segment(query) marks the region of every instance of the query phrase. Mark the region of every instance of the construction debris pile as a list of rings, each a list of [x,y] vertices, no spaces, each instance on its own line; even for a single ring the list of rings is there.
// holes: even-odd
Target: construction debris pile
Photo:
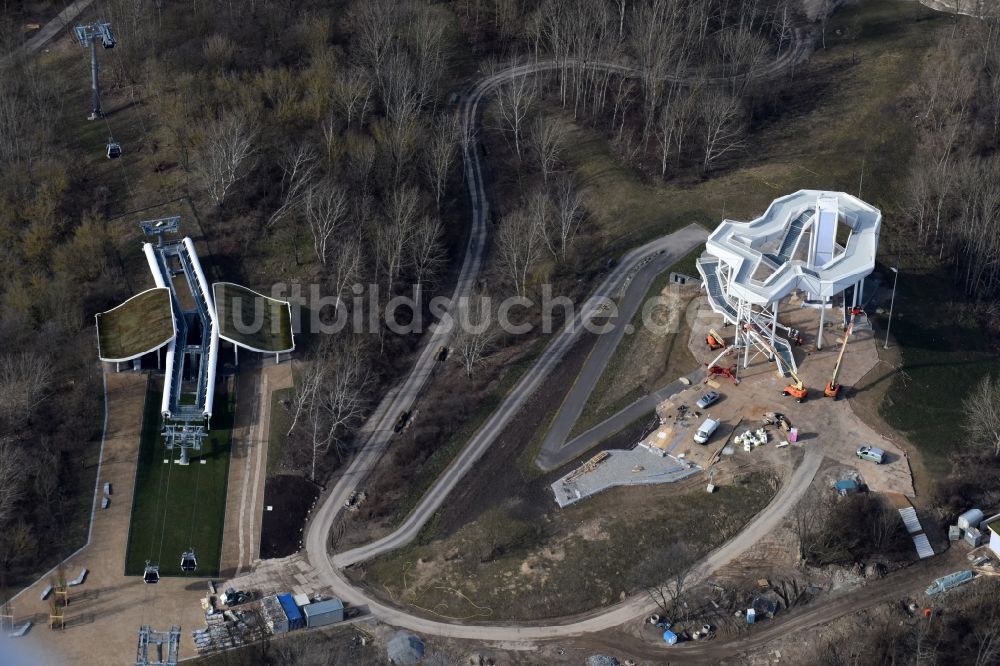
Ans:
[[[324,626],[344,621],[348,617],[357,615],[357,609],[345,609],[343,602],[338,599],[325,599],[318,595],[312,598],[307,594],[287,594],[269,595],[255,600],[254,595],[229,588],[222,594],[215,596],[216,589],[214,583],[209,582],[209,595],[201,600],[202,606],[206,612],[206,628],[192,631],[192,636],[200,655],[211,653],[245,645],[260,640],[268,635],[277,635],[300,629]]]
[[[601,451],[579,467],[564,479],[564,484],[571,482],[581,476],[596,469],[599,464],[609,457],[609,451]]]
[[[767,432],[761,427],[754,431],[748,430],[738,435],[734,439],[734,443],[743,446],[744,451],[749,452],[757,447],[767,443],[768,439]]]
[[[262,621],[259,602],[249,602],[250,595],[230,589],[218,597],[214,596],[216,591],[214,583],[209,582],[209,595],[201,600],[202,606],[206,612],[206,628],[192,631],[192,637],[200,655],[229,649],[252,643],[263,638],[267,631]]]
[[[398,631],[388,640],[386,648],[390,662],[402,666],[408,666],[417,664],[424,658],[425,648],[421,638],[411,633],[403,631]]]

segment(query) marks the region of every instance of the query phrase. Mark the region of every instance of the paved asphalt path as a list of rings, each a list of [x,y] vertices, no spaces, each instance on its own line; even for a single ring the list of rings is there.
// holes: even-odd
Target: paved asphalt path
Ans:
[[[453,333],[443,321],[441,326],[432,326],[417,361],[402,385],[389,391],[361,429],[360,438],[364,441],[345,471],[325,495],[316,513],[307,527],[307,541],[313,531],[321,530],[324,543],[336,517],[349,497],[367,478],[387,448],[400,415],[410,410],[433,374],[436,352],[442,346],[448,346]],[[480,151],[474,139],[480,113],[480,102],[501,86],[515,78],[558,69],[571,63],[549,60],[516,65],[483,79],[461,100],[463,134],[470,139],[463,143],[463,161],[473,210],[470,234],[465,256],[451,302],[468,295],[479,273],[487,247],[489,204],[485,190]],[[803,29],[795,33],[795,43],[771,64],[757,72],[758,77],[765,78],[779,74],[806,59],[811,52],[813,40],[808,38]],[[380,547],[367,550],[371,555],[409,542],[417,532],[412,529],[415,522],[424,523],[431,515],[411,515],[398,532],[378,542]],[[613,63],[588,62],[582,65],[587,68],[637,75],[638,70]],[[450,489],[466,470],[453,464],[430,493],[445,485]],[[443,495],[438,495],[419,505],[415,512],[440,505]],[[325,548],[321,550],[308,550],[312,563],[330,556]],[[627,269],[626,259],[644,250],[640,248],[626,256],[609,278],[616,277],[621,269]],[[352,562],[364,557],[363,547],[337,562]],[[710,79],[708,83],[721,83],[727,79]],[[655,249],[666,249],[666,244]]]
[[[685,376],[688,383],[676,380],[657,390],[637,400],[605,420],[567,442],[565,438],[568,428],[563,428],[562,437],[553,435],[554,425],[546,440],[552,439],[551,448],[547,450],[545,442],[541,451],[535,462],[543,471],[550,471],[573,459],[617,433],[640,418],[651,415],[657,406],[669,397],[693,384],[701,381],[705,375],[704,368],[699,368]]]
[[[617,605],[580,616],[565,618],[552,624],[536,623],[508,624],[460,624],[430,619],[414,615],[405,610],[385,605],[348,580],[332,559],[325,557],[314,560],[319,578],[330,584],[335,594],[350,604],[362,608],[386,623],[423,634],[492,642],[512,641],[533,641],[575,636],[607,630],[652,613],[657,607],[646,594],[638,594]],[[773,531],[808,489],[824,458],[818,451],[808,450],[800,464],[785,481],[773,499],[738,535],[715,550],[693,568],[689,579],[692,585],[702,582],[721,568],[740,556],[759,541],[761,537]],[[324,537],[309,534],[306,550],[324,546]]]
[[[81,13],[92,4],[94,0],[78,0],[69,5],[22,44],[19,49],[0,60],[0,64],[7,64],[19,55],[33,55],[64,29],[72,29],[71,23]]]
[[[708,233],[700,228],[688,226],[685,231],[691,230],[681,238],[674,239],[670,246],[657,254],[634,274],[625,294],[618,302],[618,313],[612,331],[599,336],[581,370],[553,420],[535,462],[543,471],[550,471],[573,459],[592,445],[597,444],[600,440],[576,437],[573,441],[573,446],[566,446],[566,440],[571,430],[580,417],[588,399],[625,334],[632,334],[630,322],[643,305],[649,286],[658,275],[705,241]],[[620,418],[614,418],[611,427],[618,426],[611,434],[632,421],[622,422]]]
[[[539,387],[551,371],[555,369],[584,330],[584,319],[600,314],[601,305],[610,301],[631,271],[648,257],[654,257],[646,266],[661,261],[673,263],[705,239],[706,233],[701,227],[690,225],[629,252],[578,311],[570,324],[564,327],[542,353],[539,359],[518,383],[486,422],[473,436],[459,455],[425,495],[399,528],[381,539],[334,556],[334,565],[342,568],[406,545],[415,538],[423,526],[436,512],[448,495],[516,415],[525,402]],[[646,291],[645,285],[634,279],[624,299],[633,305],[641,300]],[[611,354],[624,331],[624,327],[617,327],[617,339],[601,353]],[[616,334],[602,335],[599,342]],[[647,282],[655,273],[651,273],[645,277]]]
[[[436,350],[451,340],[449,326],[433,327],[416,362],[403,384],[388,393],[361,431],[366,440],[342,476],[324,498],[306,528],[305,551],[321,579],[346,601],[367,608],[388,623],[434,634],[496,640],[567,635],[614,626],[646,611],[647,601],[637,598],[611,611],[599,611],[594,617],[569,625],[573,629],[499,627],[488,637],[483,627],[455,625],[430,621],[381,604],[350,583],[339,569],[406,544],[413,539],[465,473],[479,457],[513,413],[507,409],[520,404],[538,386],[575,338],[574,334],[559,335],[514,390],[447,469],[398,530],[372,544],[331,557],[328,546],[333,523],[350,494],[366,478],[388,446],[397,418],[411,407],[432,374]],[[472,223],[466,254],[452,298],[468,295],[478,273],[486,250],[488,207],[477,143],[469,139],[463,146],[464,165],[473,208]],[[461,112],[465,136],[473,138],[480,111],[480,101],[510,79],[552,70],[567,63],[540,61],[510,68],[480,81],[462,100]],[[593,313],[601,296],[609,297],[629,271],[644,257],[668,248],[674,242],[686,242],[685,235],[705,233],[693,225],[666,239],[660,239],[628,253],[577,315],[578,320]],[[789,69],[809,56],[811,45],[799,32],[796,44],[772,65],[757,73],[763,78]],[[746,530],[717,552],[730,553],[729,560],[754,542],[763,531]],[[754,521],[771,529],[791,507],[787,500],[775,503]],[[634,74],[636,70],[615,64],[585,63],[583,67]],[[806,486],[816,471],[812,465],[805,465],[795,478],[807,475]],[[786,494],[796,500],[801,494],[800,489]]]

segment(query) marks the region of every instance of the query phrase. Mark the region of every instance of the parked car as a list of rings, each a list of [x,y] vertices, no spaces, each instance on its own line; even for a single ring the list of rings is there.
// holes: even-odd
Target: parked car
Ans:
[[[700,409],[705,409],[719,400],[721,396],[718,392],[713,390],[708,392],[697,401],[696,406]]]
[[[694,442],[701,444],[706,444],[711,437],[718,428],[721,422],[711,418],[707,418],[702,424],[694,436]]]
[[[877,464],[882,464],[885,460],[885,453],[881,448],[867,446],[863,446],[857,449],[856,454],[859,459],[871,461]]]

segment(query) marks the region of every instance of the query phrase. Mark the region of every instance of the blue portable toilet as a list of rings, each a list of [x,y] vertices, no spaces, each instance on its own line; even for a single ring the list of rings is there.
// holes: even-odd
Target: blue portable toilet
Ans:
[[[295,602],[292,594],[287,593],[278,596],[278,600],[288,620],[288,630],[302,629],[305,625],[305,621],[301,612]]]
[[[670,630],[666,630],[663,634],[663,639],[668,645],[672,645],[676,644],[677,640],[677,635]]]

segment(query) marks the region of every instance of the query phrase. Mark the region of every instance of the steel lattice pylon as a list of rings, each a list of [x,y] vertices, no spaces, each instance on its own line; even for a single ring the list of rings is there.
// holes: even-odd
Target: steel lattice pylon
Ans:
[[[111,31],[111,24],[105,21],[97,21],[91,24],[76,26],[75,31],[76,37],[82,46],[91,49],[92,111],[88,119],[93,120],[103,117],[100,99],[100,91],[98,73],[99,69],[96,46],[99,41],[105,49],[115,48],[116,41]]]
[[[182,465],[189,464],[188,450],[200,451],[202,447],[202,442],[208,434],[203,425],[186,424],[165,424],[162,435],[165,440],[165,445],[168,450],[180,449],[180,459],[178,463]]]
[[[135,666],[176,666],[179,659],[180,625],[173,625],[168,632],[154,631],[150,625],[143,625],[139,630],[139,636]],[[150,660],[150,645],[155,646],[155,659]],[[164,655],[164,645],[167,649]]]

